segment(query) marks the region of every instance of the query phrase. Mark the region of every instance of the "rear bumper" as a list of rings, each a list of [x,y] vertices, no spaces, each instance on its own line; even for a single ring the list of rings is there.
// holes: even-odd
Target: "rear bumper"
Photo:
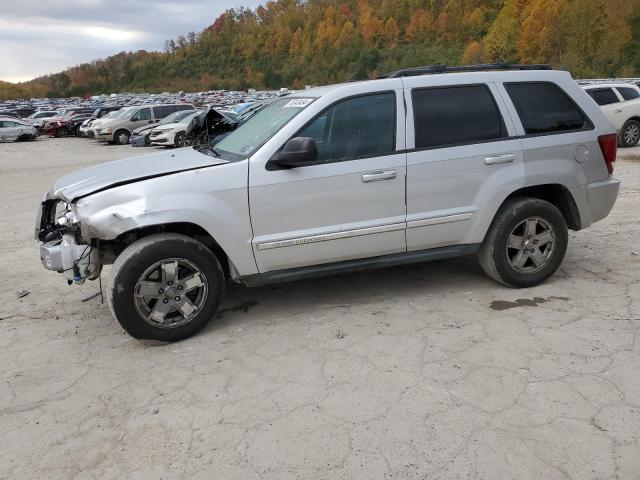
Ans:
[[[612,178],[608,180],[588,184],[586,194],[591,216],[591,222],[593,223],[603,219],[608,216],[616,202],[619,193],[620,185],[620,181]]]

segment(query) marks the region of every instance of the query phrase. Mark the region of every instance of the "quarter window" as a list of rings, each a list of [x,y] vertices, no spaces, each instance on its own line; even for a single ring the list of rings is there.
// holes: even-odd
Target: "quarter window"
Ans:
[[[588,89],[587,92],[596,102],[599,106],[607,105],[620,102],[612,88],[603,88],[601,89]]]
[[[640,98],[640,92],[637,90],[633,88],[629,87],[617,87],[618,92],[621,94],[625,101],[633,100],[639,98]]]
[[[559,133],[584,129],[591,126],[583,114],[559,87],[550,83],[511,83],[504,85],[512,100],[518,113],[527,135]]]
[[[412,94],[415,129],[415,148],[425,148],[442,147],[450,145],[475,143],[497,139],[507,136],[506,129],[497,106],[491,93],[485,85],[472,85],[468,86],[444,87],[414,90]]]
[[[318,163],[326,163],[364,157],[378,156],[393,153],[395,149],[396,111],[396,98],[394,93],[384,93],[351,98],[334,105],[320,114],[295,136],[313,138],[316,142],[318,150]]]

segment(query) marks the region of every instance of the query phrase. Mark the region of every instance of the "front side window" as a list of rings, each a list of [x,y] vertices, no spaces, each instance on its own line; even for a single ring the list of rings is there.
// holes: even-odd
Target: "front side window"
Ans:
[[[394,93],[383,93],[352,98],[340,102],[332,106],[319,115],[295,136],[313,138],[316,142],[318,150],[318,163],[326,163],[350,159],[377,156],[394,153],[395,149],[396,111],[396,98]]]
[[[235,160],[247,158],[266,142],[291,120],[313,102],[314,98],[305,98],[296,97],[292,98],[285,98],[274,102],[256,114],[217,144],[212,154],[217,154],[226,159]]]
[[[466,86],[440,87],[414,90],[412,94],[415,129],[415,147],[419,149],[483,142],[502,138],[508,136],[500,112],[488,87],[484,85],[470,85]]]
[[[588,89],[587,92],[596,102],[599,106],[607,105],[620,102],[612,88],[603,88],[601,89]]]
[[[504,85],[514,104],[526,133],[530,135],[560,133],[585,129],[592,127],[584,115],[572,101],[557,85],[550,83],[524,83],[509,83]]]
[[[639,98],[640,98],[640,92],[637,90],[633,88],[629,87],[617,87],[618,92],[619,92],[624,99],[626,101],[633,100]]]

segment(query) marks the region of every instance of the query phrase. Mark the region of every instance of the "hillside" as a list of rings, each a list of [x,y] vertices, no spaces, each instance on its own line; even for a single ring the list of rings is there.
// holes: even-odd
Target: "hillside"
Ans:
[[[18,85],[0,84],[0,98],[80,95],[124,91],[190,90],[296,87],[365,78],[402,67],[436,63],[457,64],[501,60],[526,63],[551,63],[554,67],[566,69],[580,77],[640,75],[640,0],[276,0],[254,10],[244,9],[228,10],[200,34],[192,33],[167,42],[164,52],[125,52]]]

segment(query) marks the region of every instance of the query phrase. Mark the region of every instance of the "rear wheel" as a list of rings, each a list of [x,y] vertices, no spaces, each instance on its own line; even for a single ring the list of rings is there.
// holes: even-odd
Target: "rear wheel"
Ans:
[[[560,265],[565,255],[568,243],[568,230],[564,216],[555,206],[543,200],[532,198],[517,198],[508,201],[502,206],[489,230],[478,254],[479,262],[487,274],[493,279],[510,287],[522,288],[535,286],[543,282],[553,274]]]
[[[133,243],[120,254],[113,266],[108,293],[109,306],[114,316],[125,330],[134,338],[167,341],[177,341],[190,337],[199,331],[215,316],[222,301],[224,290],[224,273],[216,256],[204,244],[184,235],[166,233],[148,236]]]
[[[637,145],[640,140],[640,123],[636,120],[628,120],[623,126],[620,132],[619,139],[619,143],[621,147],[629,148]]]
[[[128,143],[129,141],[130,135],[128,131],[124,130],[119,130],[115,132],[114,137],[114,143],[118,145],[124,145]]]

